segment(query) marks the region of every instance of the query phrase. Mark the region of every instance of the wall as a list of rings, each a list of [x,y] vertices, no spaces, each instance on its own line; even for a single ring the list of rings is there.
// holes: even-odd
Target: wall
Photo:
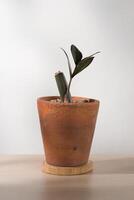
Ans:
[[[134,154],[134,146],[134,110],[133,106],[134,96],[134,91],[133,87],[134,83],[134,2],[133,0],[61,0],[54,1],[50,0],[0,0],[0,75],[1,73],[0,83],[0,153],[12,154],[39,153],[43,152],[40,130],[36,105],[36,100],[38,96],[53,95],[57,95],[58,93],[54,78],[54,73],[59,70],[63,71],[68,74],[66,59],[60,49],[61,46],[69,52],[69,48],[72,43],[79,47],[85,56],[100,50],[101,54],[96,56],[95,60],[92,65],[73,80],[71,90],[73,95],[86,96],[99,99],[101,103],[93,145],[92,153],[97,154]]]

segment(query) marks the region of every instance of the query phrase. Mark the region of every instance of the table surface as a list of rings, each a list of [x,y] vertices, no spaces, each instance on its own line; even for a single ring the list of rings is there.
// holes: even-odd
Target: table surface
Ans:
[[[82,175],[72,176],[60,176],[45,174],[41,173],[41,168],[43,160],[43,155],[22,155],[6,156],[2,155],[4,156],[0,156],[0,200],[76,200],[128,200],[134,200],[134,157],[125,157],[121,156],[117,157],[111,156],[93,156],[92,159],[94,163],[94,172]]]

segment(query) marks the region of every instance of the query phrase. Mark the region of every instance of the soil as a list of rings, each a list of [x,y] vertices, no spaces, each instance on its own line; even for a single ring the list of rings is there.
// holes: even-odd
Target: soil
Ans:
[[[78,100],[72,100],[71,104],[72,103],[86,103],[95,102],[93,101],[95,100],[86,98],[84,99],[85,98]],[[63,102],[60,101],[62,100],[58,98],[56,99],[50,100],[50,102],[58,103],[63,103]],[[64,103],[66,103],[68,103],[65,99]]]

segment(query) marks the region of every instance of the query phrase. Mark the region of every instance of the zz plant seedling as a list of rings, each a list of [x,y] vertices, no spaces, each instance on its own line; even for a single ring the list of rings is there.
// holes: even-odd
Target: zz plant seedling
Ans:
[[[61,102],[64,102],[65,100],[70,103],[72,102],[72,96],[71,98],[70,88],[72,81],[73,78],[87,67],[91,64],[93,60],[95,55],[101,52],[97,52],[87,57],[83,58],[83,56],[79,49],[74,45],[71,45],[71,52],[74,62],[75,66],[73,72],[72,69],[71,64],[67,53],[66,52],[63,48],[61,48],[63,51],[67,59],[68,66],[69,70],[70,78],[69,83],[67,83],[64,73],[59,71],[55,75],[55,77],[57,85],[60,95]]]

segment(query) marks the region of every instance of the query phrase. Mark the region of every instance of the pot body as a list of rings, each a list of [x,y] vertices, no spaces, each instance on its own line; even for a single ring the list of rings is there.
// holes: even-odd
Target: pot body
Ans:
[[[82,165],[88,162],[88,159],[91,147],[94,132],[99,106],[99,101],[95,100],[91,102],[87,103],[61,103],[51,102],[50,100],[58,98],[55,96],[45,97],[38,98],[37,103],[40,122],[41,130],[43,141],[46,159],[47,163],[51,165],[69,167]],[[72,97],[75,99],[82,99],[82,97]]]

